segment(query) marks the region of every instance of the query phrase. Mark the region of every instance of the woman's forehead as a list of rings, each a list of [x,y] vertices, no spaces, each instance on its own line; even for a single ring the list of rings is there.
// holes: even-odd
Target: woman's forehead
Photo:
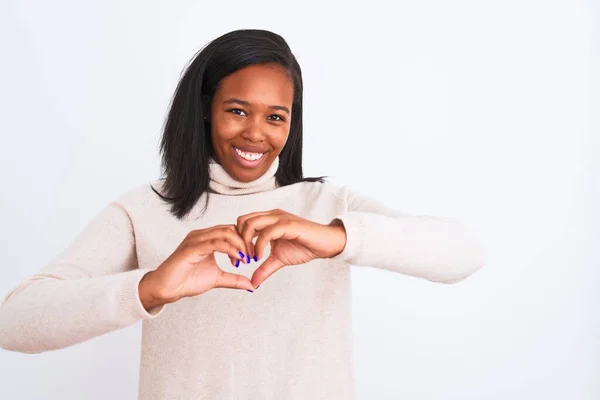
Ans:
[[[286,70],[279,65],[255,65],[243,68],[229,75],[222,80],[219,86],[218,94],[222,102],[232,98],[238,99],[252,104],[277,105],[289,105],[293,103],[293,82]]]

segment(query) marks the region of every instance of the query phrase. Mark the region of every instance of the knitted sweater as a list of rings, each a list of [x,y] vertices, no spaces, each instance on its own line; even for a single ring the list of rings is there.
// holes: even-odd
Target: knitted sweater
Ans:
[[[41,270],[10,292],[0,308],[0,346],[8,350],[33,353],[65,348],[141,321],[143,325],[139,399],[246,400],[355,399],[350,306],[350,266],[379,268],[436,282],[451,283],[465,279],[483,264],[483,246],[468,228],[452,218],[408,215],[394,210],[371,198],[329,183],[299,183],[278,188],[274,175],[279,163],[277,159],[264,176],[251,183],[235,182],[219,164],[210,164],[210,188],[184,220],[179,220],[169,213],[169,207],[146,185],[134,188],[118,197],[97,214],[65,250]],[[318,259],[302,265],[284,267],[269,278],[253,294],[244,290],[214,289],[193,298],[185,298],[149,312],[144,309],[139,298],[138,285],[144,274],[157,267],[167,258],[190,231],[220,224],[235,224],[238,216],[252,212],[272,209],[280,209],[320,223],[328,223],[336,217],[342,221],[347,233],[347,244],[341,254],[331,259]],[[224,254],[216,254],[217,263],[225,271],[251,276],[262,260],[235,268]],[[201,215],[205,196],[209,196],[208,209]],[[151,184],[159,191],[163,181],[157,180]]]

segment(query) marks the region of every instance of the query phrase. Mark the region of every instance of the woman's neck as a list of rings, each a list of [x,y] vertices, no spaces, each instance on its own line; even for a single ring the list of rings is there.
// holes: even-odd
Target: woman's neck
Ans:
[[[272,163],[266,172],[261,176],[255,180],[248,182],[241,182],[236,180],[229,175],[222,166],[212,158],[209,163],[209,172],[210,176],[209,189],[212,192],[227,195],[240,195],[249,194],[271,190],[277,188],[277,184],[275,176],[279,165],[279,156]]]

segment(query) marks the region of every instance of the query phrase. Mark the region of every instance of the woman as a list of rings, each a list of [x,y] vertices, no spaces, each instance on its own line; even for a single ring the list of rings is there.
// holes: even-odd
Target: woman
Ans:
[[[133,189],[105,207],[54,261],[8,294],[0,310],[0,344],[4,349],[32,353],[64,348],[143,320],[142,354],[139,396],[144,399],[349,399],[354,397],[350,308],[349,265],[376,267],[437,282],[458,282],[483,265],[483,248],[470,231],[455,219],[401,214],[370,198],[318,178],[304,178],[302,170],[302,80],[300,67],[282,36],[263,30],[237,30],[215,39],[197,54],[179,83],[170,108],[161,145],[165,178]]]

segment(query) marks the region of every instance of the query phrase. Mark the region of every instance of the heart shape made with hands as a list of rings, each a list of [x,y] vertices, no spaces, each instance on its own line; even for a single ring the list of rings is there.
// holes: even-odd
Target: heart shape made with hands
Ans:
[[[267,211],[250,213],[239,217],[236,224],[214,226],[209,228],[193,230],[187,235],[177,248],[157,269],[146,274],[139,283],[139,291],[142,304],[148,309],[158,305],[174,302],[184,297],[196,296],[214,288],[231,288],[252,291],[274,273],[285,266],[300,265],[319,258],[331,258],[342,252],[346,245],[346,231],[340,219],[335,219],[328,224],[317,223],[279,209]],[[215,254],[226,254],[234,266],[239,267],[241,260],[248,265],[252,260],[261,263],[249,278],[241,274],[226,272],[217,265]],[[270,253],[265,255],[267,245],[270,245]]]

